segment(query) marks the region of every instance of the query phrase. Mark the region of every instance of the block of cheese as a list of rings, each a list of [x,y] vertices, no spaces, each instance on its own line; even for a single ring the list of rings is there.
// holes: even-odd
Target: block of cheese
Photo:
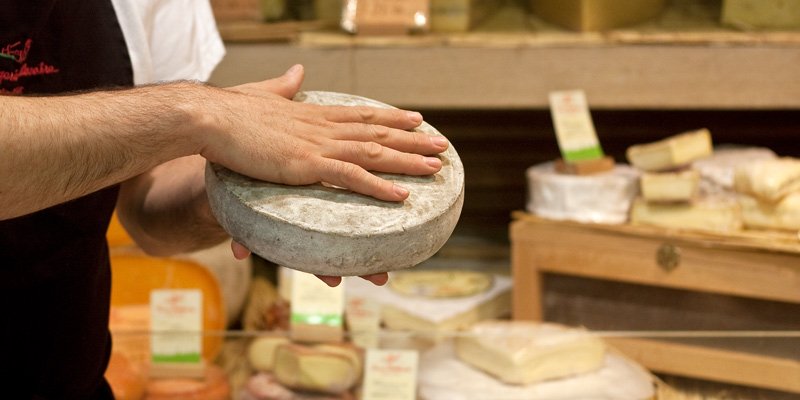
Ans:
[[[267,372],[272,371],[275,363],[275,354],[278,347],[282,345],[291,343],[287,337],[272,337],[266,336],[257,338],[251,343],[248,349],[248,359],[252,367],[258,371]]]
[[[737,198],[742,209],[742,214],[745,227],[755,229],[800,230],[800,191],[796,191],[786,196],[777,203],[765,202],[746,195],[741,195]]]
[[[710,156],[713,152],[710,132],[706,128],[694,131],[686,132],[655,142],[631,146],[627,150],[626,155],[629,162],[634,166],[642,170],[655,172],[673,169],[684,166],[695,160]]]
[[[728,199],[701,199],[686,203],[652,203],[640,198],[634,202],[631,212],[631,223],[637,225],[649,225],[667,228],[719,232],[729,232],[741,230],[743,225],[740,207],[736,202]]]
[[[553,379],[528,385],[517,385],[507,384],[482,371],[459,360],[455,354],[453,341],[446,341],[423,353],[420,358],[418,387],[420,399],[429,400],[485,400],[489,399],[516,400],[572,400],[576,399],[593,400],[647,400],[662,399],[661,395],[656,393],[656,378],[641,366],[613,351],[606,351],[602,367],[595,371],[558,379]]]
[[[737,192],[750,195],[767,202],[777,202],[789,193],[800,190],[800,159],[787,157],[760,161],[741,166],[735,170],[734,185]]]
[[[640,180],[641,192],[643,198],[650,202],[684,202],[689,201],[697,195],[700,178],[699,173],[694,170],[684,170],[677,172],[663,172],[657,173],[649,172],[643,173]]]
[[[503,2],[499,0],[431,0],[430,6],[431,28],[432,32],[464,32],[468,31],[487,17],[491,15]]]
[[[290,388],[336,394],[341,393],[353,387],[360,379],[362,372],[362,363],[359,355],[355,348],[343,346],[330,345],[305,346],[293,344],[285,344],[277,347],[275,354],[275,363],[273,372],[277,380],[282,384]]]
[[[531,11],[538,17],[576,31],[591,31],[604,30],[637,23],[650,19],[659,14],[667,0],[529,0]]]
[[[620,224],[627,221],[631,202],[638,192],[639,171],[624,165],[616,165],[612,171],[584,176],[560,174],[555,171],[553,163],[549,162],[530,167],[526,172],[529,192],[527,210],[532,213],[545,218],[559,220],[573,220],[581,222],[594,223]]]
[[[413,271],[404,271],[393,274],[388,286],[398,293],[405,295],[432,298],[449,298],[471,296],[487,291],[492,287],[492,274],[472,271],[450,270],[417,270]]]
[[[556,324],[521,321],[485,321],[472,326],[467,335],[459,336],[456,340],[456,355],[464,362],[488,373],[504,382],[512,384],[526,384],[577,375],[597,370],[602,366],[605,353],[604,343],[584,330],[570,328]]]
[[[773,159],[777,157],[773,151],[767,148],[759,147],[719,147],[714,149],[713,153],[710,157],[697,160],[692,163],[691,168],[698,171],[700,175],[700,195],[724,195],[734,193],[734,177],[736,169],[747,164],[764,160]]]

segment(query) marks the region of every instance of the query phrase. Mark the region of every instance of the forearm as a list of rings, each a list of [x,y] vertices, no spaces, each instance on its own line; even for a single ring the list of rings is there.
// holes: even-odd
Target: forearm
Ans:
[[[199,156],[191,156],[172,160],[124,183],[121,188],[117,209],[121,222],[140,247],[150,254],[164,256],[197,250],[217,244],[228,238],[214,218],[210,210],[205,191],[204,174],[205,159]]]
[[[198,84],[178,83],[125,90],[47,97],[0,97],[0,117],[3,123],[0,133],[0,219],[13,218],[73,199],[138,175],[165,161],[198,152],[202,145],[189,129],[197,124],[193,103],[202,101],[191,97],[203,91]]]

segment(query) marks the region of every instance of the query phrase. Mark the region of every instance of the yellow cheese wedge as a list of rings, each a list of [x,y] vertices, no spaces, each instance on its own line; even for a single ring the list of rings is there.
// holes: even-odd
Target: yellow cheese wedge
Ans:
[[[669,137],[663,140],[646,144],[636,145],[629,147],[626,154],[629,162],[634,166],[645,171],[664,171],[680,167],[688,164],[695,160],[703,158],[712,154],[713,150],[710,133],[706,128]]]
[[[799,230],[800,230],[800,192],[793,192],[785,197],[777,203],[764,202],[749,196],[741,195],[738,200],[742,210],[743,219],[745,227],[755,229]]]
[[[698,172],[694,170],[686,170],[679,172],[647,173],[642,174],[640,181],[641,192],[644,199],[650,202],[671,202],[688,201],[695,197],[699,188],[700,176]]]
[[[312,347],[290,344],[278,346],[275,353],[274,375],[280,383],[290,388],[336,394],[341,393],[353,387],[360,378],[362,371],[361,362],[355,348],[339,347],[335,349],[333,345],[323,345]]]
[[[711,200],[702,200],[686,203],[651,203],[641,198],[635,200],[631,212],[631,223],[635,225],[646,225],[657,226],[666,228],[696,230],[701,231],[726,232],[741,230],[743,225],[740,207],[735,201]]]
[[[800,159],[788,157],[759,161],[740,166],[736,169],[734,177],[734,187],[737,192],[750,195],[769,202],[777,202],[790,193],[800,190]]]
[[[539,323],[524,321],[486,321],[473,326],[468,335],[458,337],[456,341],[456,354],[464,362],[488,373],[507,383],[524,385],[551,379],[557,379],[598,370],[602,367],[605,354],[605,345],[601,340],[592,336],[586,331],[549,323]]]

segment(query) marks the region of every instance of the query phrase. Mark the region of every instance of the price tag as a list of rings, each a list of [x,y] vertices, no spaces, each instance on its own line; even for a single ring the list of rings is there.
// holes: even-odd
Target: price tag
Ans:
[[[410,30],[426,30],[429,26],[429,6],[430,0],[385,0],[351,1],[347,8],[355,8],[355,30],[359,33],[405,33]]]
[[[346,317],[348,328],[351,334],[351,340],[356,346],[369,349],[378,347],[378,335],[380,327],[380,303],[363,297],[353,297],[348,299],[346,307]]]
[[[366,355],[365,370],[362,399],[367,400],[416,400],[416,395],[418,360],[418,355],[417,351],[401,350],[383,350],[369,349]]]
[[[150,326],[152,333],[151,344],[152,363],[168,363],[187,364],[200,363],[202,350],[202,291],[193,289],[165,289],[161,290],[152,290],[150,297]]]
[[[293,339],[303,341],[341,341],[343,334],[344,288],[344,282],[336,287],[329,287],[314,275],[297,271],[293,271],[291,281],[291,334]]]
[[[602,158],[604,155],[595,131],[584,92],[579,90],[569,91],[550,92],[549,97],[550,107],[558,143],[563,159],[568,162],[575,162]]]

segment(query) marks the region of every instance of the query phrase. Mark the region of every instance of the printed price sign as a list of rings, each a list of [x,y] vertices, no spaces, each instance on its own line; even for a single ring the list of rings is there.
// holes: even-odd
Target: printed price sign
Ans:
[[[549,97],[551,112],[559,146],[564,160],[568,162],[574,162],[602,158],[604,155],[595,131],[584,92],[579,90],[569,91],[550,92]]]

